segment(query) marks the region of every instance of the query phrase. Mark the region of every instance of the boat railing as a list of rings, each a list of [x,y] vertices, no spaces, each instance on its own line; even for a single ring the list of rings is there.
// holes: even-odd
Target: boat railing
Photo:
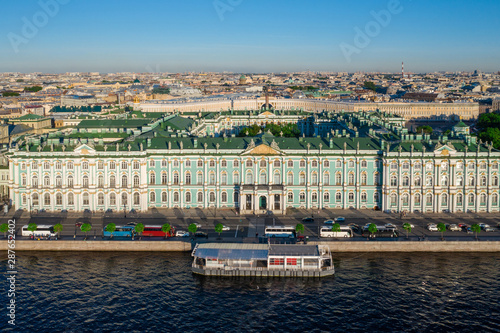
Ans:
[[[276,271],[280,270],[293,271],[325,271],[334,270],[333,266],[324,267],[320,268],[316,267],[287,267],[286,268],[282,267],[271,268],[265,267],[248,267],[226,266],[217,266],[211,267],[207,266],[199,265],[193,263],[191,267],[195,268],[207,270],[228,270],[251,271],[271,271],[275,270]]]

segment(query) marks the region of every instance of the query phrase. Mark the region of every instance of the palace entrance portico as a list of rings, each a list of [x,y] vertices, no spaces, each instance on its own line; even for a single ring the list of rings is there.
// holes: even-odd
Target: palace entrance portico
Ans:
[[[270,211],[274,214],[278,215],[285,214],[284,205],[284,199],[283,190],[281,185],[243,185],[240,194],[240,200],[241,214],[249,214],[253,213],[258,214],[263,214]]]

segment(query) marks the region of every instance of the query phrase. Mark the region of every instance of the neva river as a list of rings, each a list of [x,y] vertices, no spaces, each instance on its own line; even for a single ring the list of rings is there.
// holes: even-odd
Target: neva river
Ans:
[[[471,332],[500,331],[500,282],[500,254],[387,254],[367,253],[335,255],[336,276],[320,279],[291,279],[209,278],[194,276],[190,271],[191,257],[187,253],[28,253],[17,253],[17,307],[15,332],[96,332],[100,331],[175,332],[224,332],[241,331],[274,332],[283,331],[306,332],[346,331]],[[6,313],[8,283],[4,280],[0,300],[3,309],[0,324],[1,331],[9,330]],[[2,254],[2,264],[6,272],[6,257]]]

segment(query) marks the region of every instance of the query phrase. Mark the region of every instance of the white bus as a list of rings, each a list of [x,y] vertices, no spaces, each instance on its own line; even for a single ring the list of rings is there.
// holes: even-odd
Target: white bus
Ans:
[[[34,235],[35,237],[40,236],[48,237],[46,236],[54,237],[58,234],[54,232],[53,226],[45,225],[38,225],[36,230],[34,232],[30,231],[28,231],[28,225],[26,225],[22,227],[22,236],[29,236]]]
[[[268,226],[265,228],[265,232],[264,236],[273,238],[276,237],[286,237],[291,238],[295,237],[295,227],[289,226]]]
[[[328,226],[322,226],[320,230],[320,237],[353,237],[353,233],[351,228],[350,227],[342,226],[340,227],[340,231],[335,231],[337,232],[332,231],[332,227]]]

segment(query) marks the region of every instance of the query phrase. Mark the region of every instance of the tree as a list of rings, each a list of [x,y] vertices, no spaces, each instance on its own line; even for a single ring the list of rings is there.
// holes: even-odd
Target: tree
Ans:
[[[58,235],[62,232],[63,228],[62,224],[61,223],[57,223],[53,228],[54,228],[54,232]],[[59,236],[56,236],[56,240],[58,237]]]
[[[363,87],[370,90],[375,91],[376,91],[376,86],[373,82],[369,81],[365,81]]]
[[[377,231],[378,231],[377,226],[373,223],[371,223],[368,228],[368,230],[371,234],[372,236],[372,238]]]
[[[2,93],[3,97],[10,97],[19,96],[20,94],[16,92],[4,92]]]
[[[7,223],[2,223],[0,226],[0,232],[4,233],[4,239],[6,236],[6,232],[7,232],[9,228]]]
[[[341,230],[340,225],[339,223],[334,223],[332,226],[332,232],[339,232]]]
[[[113,233],[116,229],[116,224],[112,223],[111,223],[107,225],[105,229],[106,231],[111,233],[111,238],[113,237]]]
[[[31,232],[32,232],[33,236],[34,234],[34,233],[37,229],[37,224],[35,223],[29,223],[28,226],[27,230]]]
[[[471,229],[475,234],[476,240],[478,240],[478,233],[482,232],[481,231],[481,227],[477,224],[473,224],[471,227]]]
[[[165,225],[162,225],[161,231],[165,233],[165,238],[167,238],[167,236],[171,229],[171,225],[167,223],[163,224]]]
[[[299,234],[304,233],[304,231],[305,229],[303,224],[302,223],[298,223],[296,226],[295,230],[297,234],[298,233]]]
[[[25,86],[24,91],[31,92],[37,92],[43,89],[41,86],[34,86],[30,87],[26,87]]]
[[[403,225],[403,229],[405,229],[407,233],[407,240],[409,237],[409,233],[411,232],[412,228],[411,224],[409,223],[404,223]]]
[[[85,241],[87,238],[88,233],[92,228],[92,227],[90,223],[83,223],[81,226],[81,231],[85,233]]]
[[[142,235],[143,230],[144,232],[144,225],[143,223],[139,223],[135,225],[134,231],[140,235],[141,237]]]
[[[219,239],[223,230],[223,225],[220,223],[218,223],[215,227],[215,233],[216,231],[219,235]]]
[[[419,126],[416,128],[416,132],[419,133],[432,134],[433,131],[432,127],[431,127],[427,125],[422,125],[424,126]]]
[[[197,229],[197,228],[196,224],[192,223],[188,226],[188,232],[190,232],[193,236],[196,233]]]
[[[444,240],[444,233],[446,230],[446,226],[445,224],[441,222],[442,223],[438,223],[437,226],[438,231],[442,233],[442,238],[440,239]]]

